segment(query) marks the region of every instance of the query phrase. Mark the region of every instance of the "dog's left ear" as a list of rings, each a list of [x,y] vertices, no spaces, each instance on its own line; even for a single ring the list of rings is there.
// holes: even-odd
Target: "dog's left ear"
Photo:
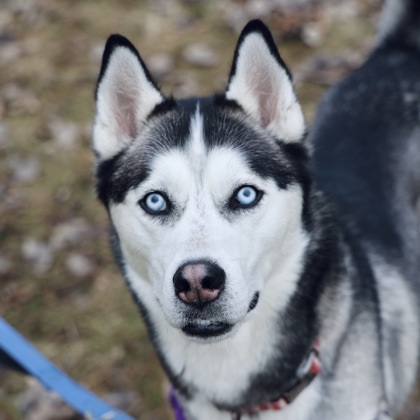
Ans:
[[[156,106],[163,102],[164,98],[152,78],[135,47],[123,36],[117,34],[109,37],[105,47],[102,64],[96,90],[96,116],[93,131],[93,147],[99,160],[107,160],[116,155],[137,138],[147,119]]]
[[[278,137],[288,142],[293,142],[301,140],[306,130],[303,114],[294,91],[290,73],[280,56],[271,34],[267,27],[261,21],[255,20],[247,24],[240,35],[236,49],[226,91],[226,98],[235,101],[262,126],[272,132]]]

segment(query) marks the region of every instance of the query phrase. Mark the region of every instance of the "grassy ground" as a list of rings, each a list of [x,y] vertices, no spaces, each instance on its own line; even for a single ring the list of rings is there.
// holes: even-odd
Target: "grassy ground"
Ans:
[[[317,100],[327,86],[360,61],[373,41],[375,10],[367,1],[352,2],[352,7],[331,8],[311,7],[286,13],[245,10],[248,3],[244,0],[225,2],[183,1],[23,0],[0,1],[0,313],[54,362],[77,380],[98,394],[109,398],[118,393],[131,396],[124,408],[134,416],[143,419],[161,419],[169,417],[165,401],[165,382],[137,311],[113,263],[107,240],[107,215],[94,196],[90,134],[94,110],[93,93],[103,46],[109,33],[119,32],[130,38],[158,74],[158,81],[164,92],[177,95],[210,93],[215,89],[223,89],[239,27],[248,19],[261,14],[273,30],[285,59],[296,74],[298,91],[309,119],[313,114]],[[30,386],[26,379],[10,372],[0,371],[0,420],[23,418],[18,406]],[[210,61],[188,58],[185,51],[188,45],[202,43],[210,53]]]

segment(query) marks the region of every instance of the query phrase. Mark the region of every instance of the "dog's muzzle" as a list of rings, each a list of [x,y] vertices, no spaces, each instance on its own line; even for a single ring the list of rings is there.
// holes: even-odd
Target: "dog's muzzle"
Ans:
[[[224,289],[226,278],[225,271],[214,262],[203,260],[186,263],[179,267],[173,278],[173,282],[176,296],[185,304],[195,311],[196,314],[203,314],[195,317],[186,325],[181,330],[188,336],[203,338],[217,337],[226,333],[231,330],[232,325],[222,321],[213,319],[208,319],[205,313],[208,307],[222,295]]]
[[[214,338],[225,334],[232,330],[234,325],[220,318],[221,313],[215,302],[223,294],[226,281],[226,273],[219,265],[214,262],[207,260],[199,260],[185,263],[177,269],[173,278],[173,283],[176,296],[185,306],[189,313],[186,317],[189,322],[181,328],[185,335],[192,337],[203,338]],[[252,311],[257,305],[260,293],[256,292],[249,303],[248,312]]]

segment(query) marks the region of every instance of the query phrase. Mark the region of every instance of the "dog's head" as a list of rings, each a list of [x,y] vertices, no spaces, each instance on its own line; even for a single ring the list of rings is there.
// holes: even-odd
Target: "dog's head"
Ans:
[[[153,311],[156,318],[182,331],[186,336],[204,339],[226,336],[259,310],[273,311],[285,306],[296,286],[299,262],[306,244],[304,199],[306,180],[304,165],[305,153],[301,142],[305,132],[304,118],[293,89],[290,74],[279,54],[270,33],[261,22],[253,21],[246,26],[238,41],[225,94],[207,98],[194,98],[178,101],[165,98],[155,84],[137,51],[128,40],[118,35],[111,36],[106,46],[96,92],[97,113],[94,126],[93,143],[97,158],[97,186],[99,196],[107,207],[118,237],[123,269],[133,291],[148,311]]]

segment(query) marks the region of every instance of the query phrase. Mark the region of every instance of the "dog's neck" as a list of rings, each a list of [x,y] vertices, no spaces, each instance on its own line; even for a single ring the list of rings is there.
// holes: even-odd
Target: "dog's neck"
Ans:
[[[274,410],[279,411],[286,407],[290,404],[310,385],[313,380],[319,373],[321,369],[321,364],[319,356],[319,339],[317,339],[314,344],[307,358],[302,363],[296,374],[296,378],[295,383],[291,389],[284,393],[274,401],[266,401],[254,406],[247,407],[237,412],[233,412],[232,415],[233,420],[240,420],[242,414],[256,414],[263,411]],[[174,389],[171,388],[169,396],[169,401],[173,409],[176,420],[184,420],[184,416],[182,407],[177,398]]]

